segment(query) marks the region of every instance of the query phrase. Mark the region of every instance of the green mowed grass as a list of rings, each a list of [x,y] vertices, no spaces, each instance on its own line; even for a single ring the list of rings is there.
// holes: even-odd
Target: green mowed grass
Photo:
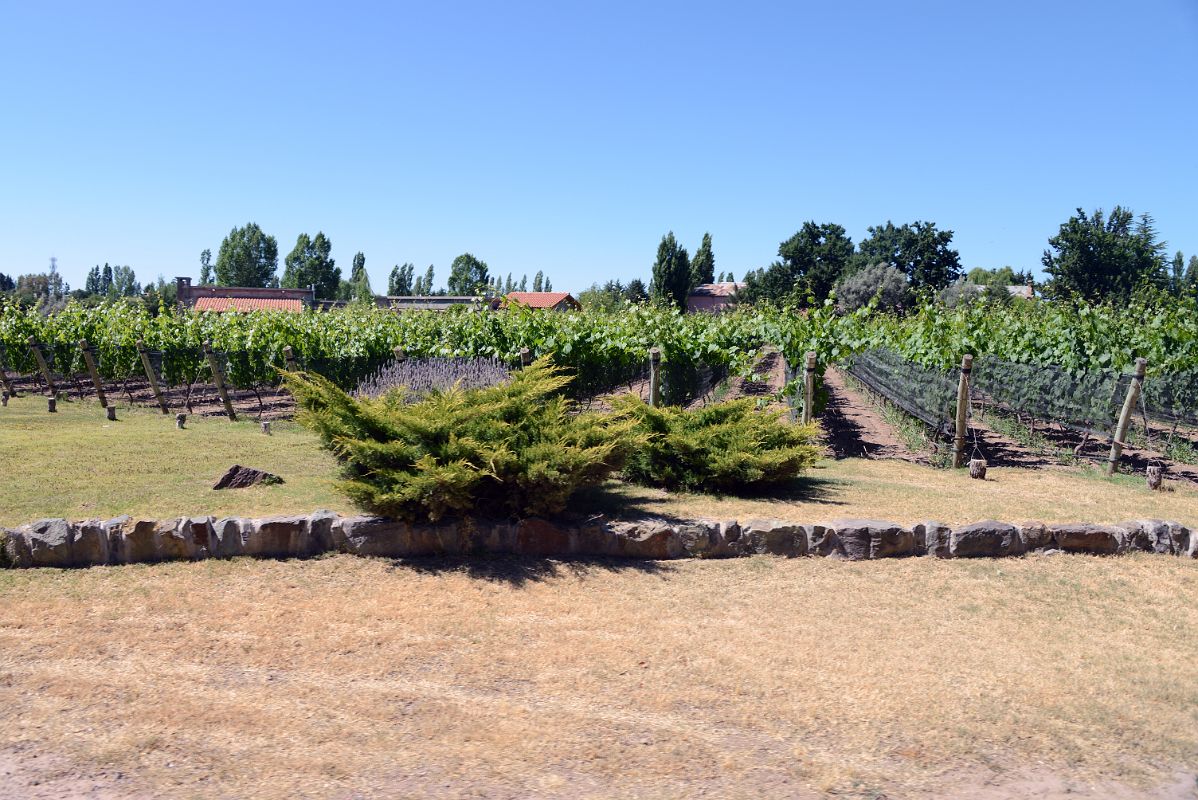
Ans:
[[[294,422],[273,422],[273,435],[265,436],[252,418],[230,424],[224,417],[189,417],[185,430],[176,430],[174,418],[150,409],[119,407],[117,422],[107,422],[102,408],[94,402],[59,402],[59,413],[48,414],[44,397],[20,396],[0,410],[0,462],[4,469],[0,492],[0,525],[14,526],[45,517],[105,518],[123,514],[155,519],[186,515],[232,515],[253,517],[328,509],[345,514],[360,511],[335,488],[339,467],[314,436]],[[931,518],[954,524],[982,519],[1117,522],[1131,518],[1158,517],[1198,526],[1198,488],[1176,484],[1171,492],[1149,492],[1140,477],[1121,475],[1110,479],[1089,468],[1020,469],[992,468],[986,481],[971,481],[963,470],[941,470],[902,461],[823,460],[805,477],[788,486],[750,497],[677,494],[610,481],[600,489],[580,493],[570,511],[621,516],[734,519],[773,518],[809,523],[840,517],[882,518],[908,524]],[[260,468],[284,477],[284,485],[214,492],[210,486],[234,463]]]
[[[176,429],[174,416],[147,409],[119,406],[117,422],[109,422],[98,402],[59,401],[57,414],[48,414],[44,397],[28,395],[11,399],[7,408],[0,408],[0,460],[5,472],[0,498],[0,525],[15,525],[46,517],[102,518],[125,514],[156,517],[196,514],[255,516],[313,511],[322,508],[345,513],[354,511],[351,503],[333,487],[338,473],[336,463],[311,434],[292,422],[273,422],[271,436],[261,433],[259,422],[248,419],[230,423],[226,418],[189,416],[184,430]],[[284,485],[216,491],[211,486],[233,463],[256,467],[282,476]]]

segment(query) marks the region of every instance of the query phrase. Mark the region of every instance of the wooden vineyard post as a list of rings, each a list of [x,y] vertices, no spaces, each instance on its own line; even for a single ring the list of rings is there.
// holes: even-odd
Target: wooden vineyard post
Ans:
[[[649,352],[650,357],[649,400],[649,405],[655,408],[661,406],[661,372],[660,368],[661,356],[660,349],[656,347],[652,347]]]
[[[814,385],[816,366],[816,352],[810,351],[806,353],[805,362],[804,387],[804,400],[802,418],[802,424],[811,424],[813,417]]]
[[[169,413],[168,407],[161,393],[157,378],[148,353],[143,340],[138,340],[136,346],[149,384],[156,400],[159,405],[161,410],[164,415]]]
[[[3,365],[3,359],[0,357],[0,384],[2,384],[3,392],[9,397],[16,397],[17,395],[15,388],[11,382]]]
[[[88,345],[87,341],[84,339],[79,341],[79,347],[82,353],[89,374],[97,394],[101,407],[107,408],[108,406],[104,390],[92,352]]]
[[[288,371],[293,372],[298,372],[299,370],[298,362],[291,346],[284,346],[283,351],[285,361]]]
[[[527,368],[532,362],[532,355],[530,349],[526,347],[520,349],[519,353],[521,368]]]
[[[1113,439],[1106,469],[1106,475],[1112,475],[1116,472],[1119,460],[1124,446],[1128,428],[1142,387],[1146,372],[1146,359],[1138,358],[1135,363],[1135,370],[1125,398]]]
[[[57,397],[57,388],[53,380],[52,375],[41,348],[35,337],[30,337],[28,340],[29,347],[34,356],[47,384],[51,397]]]
[[[212,350],[210,342],[206,341],[203,344],[203,351],[210,368],[215,384],[230,421],[236,421],[236,415],[224,382],[224,377]]]
[[[966,443],[969,402],[969,378],[972,366],[973,355],[965,354],[962,359],[960,370],[956,412],[953,467],[959,468],[965,465],[964,452]]]

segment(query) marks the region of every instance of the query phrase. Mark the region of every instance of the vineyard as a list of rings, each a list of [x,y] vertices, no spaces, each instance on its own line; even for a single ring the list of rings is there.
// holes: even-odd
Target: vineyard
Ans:
[[[350,389],[388,365],[397,347],[413,358],[494,359],[515,367],[524,348],[534,357],[547,354],[577,375],[573,390],[582,397],[610,391],[646,372],[649,348],[660,348],[666,402],[685,402],[696,394],[697,375],[748,375],[764,348],[778,348],[794,376],[806,352],[815,351],[820,366],[845,362],[878,391],[930,425],[941,423],[956,386],[954,370],[965,352],[978,358],[972,386],[980,401],[1087,430],[1108,431],[1136,358],[1146,358],[1149,370],[1141,401],[1144,416],[1173,427],[1198,425],[1198,303],[1170,298],[1121,306],[1028,302],[999,307],[979,303],[951,309],[929,302],[905,315],[883,314],[868,308],[844,315],[830,305],[808,309],[743,308],[723,315],[689,314],[647,306],[611,313],[588,312],[556,314],[518,308],[499,313],[467,311],[395,313],[370,307],[353,307],[327,313],[206,314],[174,309],[153,316],[139,304],[116,303],[90,308],[74,304],[51,316],[10,304],[0,306],[0,366],[10,375],[38,376],[42,371],[29,342],[37,342],[50,370],[69,383],[86,384],[87,368],[79,342],[86,340],[102,381],[116,386],[145,377],[138,342],[142,343],[159,382],[186,390],[211,378],[202,345],[208,342],[232,388],[257,391],[277,386],[290,347],[296,363]],[[796,395],[793,381],[784,393]]]

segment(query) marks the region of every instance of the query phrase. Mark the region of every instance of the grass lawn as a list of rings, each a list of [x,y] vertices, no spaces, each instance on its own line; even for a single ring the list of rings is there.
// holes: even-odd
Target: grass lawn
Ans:
[[[51,516],[81,519],[122,514],[154,518],[194,514],[257,516],[314,511],[320,508],[353,514],[353,505],[335,490],[336,464],[311,435],[293,423],[275,422],[273,436],[264,436],[254,420],[231,423],[220,417],[190,418],[185,430],[176,430],[173,419],[147,409],[120,409],[118,423],[108,423],[97,403],[62,402],[58,414],[47,414],[43,398],[24,396],[0,410],[0,463],[6,466],[0,525],[16,525]],[[642,513],[689,518],[702,516],[742,520],[763,516],[810,523],[836,517],[886,518],[906,524],[930,518],[952,523],[983,519],[1116,522],[1134,517],[1161,517],[1198,527],[1198,490],[1187,484],[1165,493],[1147,492],[1142,479],[1126,475],[1108,479],[1092,469],[1034,470],[991,468],[987,482],[971,481],[964,471],[946,471],[904,462],[847,459],[823,462],[806,478],[766,498],[743,498],[679,495],[613,483],[581,499],[578,506],[606,511],[614,515]],[[284,486],[213,492],[211,485],[234,462],[281,474]]]
[[[5,487],[0,508],[0,525],[16,525],[47,517],[82,519],[126,514],[154,518],[189,514],[248,515],[307,512],[322,508],[349,513],[354,507],[333,489],[336,463],[305,430],[293,423],[272,422],[272,436],[263,435],[257,422],[247,418],[232,424],[222,417],[189,417],[184,430],[176,430],[174,418],[149,409],[119,407],[117,422],[107,422],[103,409],[95,402],[58,402],[59,413],[47,414],[45,398],[27,395],[10,400],[8,408],[0,408],[0,463],[5,465]],[[222,473],[235,463],[268,470],[284,477],[284,485],[214,492],[211,487]]]
[[[998,561],[899,559],[861,563],[764,557],[719,561],[572,564],[511,560],[401,564],[343,556],[289,562],[238,560],[73,570],[5,571],[0,578],[0,795],[57,798],[80,786],[101,788],[87,797],[302,797],[809,798],[813,797],[1072,798],[1193,797],[1198,759],[1198,636],[1198,562],[1143,555],[1109,558],[1063,555]]]

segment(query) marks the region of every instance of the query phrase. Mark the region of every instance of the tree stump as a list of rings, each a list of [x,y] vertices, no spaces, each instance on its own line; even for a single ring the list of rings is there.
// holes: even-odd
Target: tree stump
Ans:
[[[1163,476],[1163,468],[1158,465],[1148,466],[1146,472],[1146,482],[1149,489],[1155,491],[1160,491],[1162,486]]]
[[[972,479],[985,480],[987,469],[987,463],[985,459],[979,458],[974,458],[969,461],[969,474]]]
[[[107,420],[112,421],[117,421],[116,412],[115,406],[110,405],[106,407]]]
[[[187,415],[188,414],[180,412],[175,414],[176,425],[177,429],[181,430],[185,428],[185,424]]]
[[[263,434],[267,435],[271,435],[271,422],[267,421],[263,421],[261,424],[261,429]]]
[[[47,400],[47,407],[48,413],[56,413],[57,410],[56,405],[57,401],[55,397],[48,397]]]

